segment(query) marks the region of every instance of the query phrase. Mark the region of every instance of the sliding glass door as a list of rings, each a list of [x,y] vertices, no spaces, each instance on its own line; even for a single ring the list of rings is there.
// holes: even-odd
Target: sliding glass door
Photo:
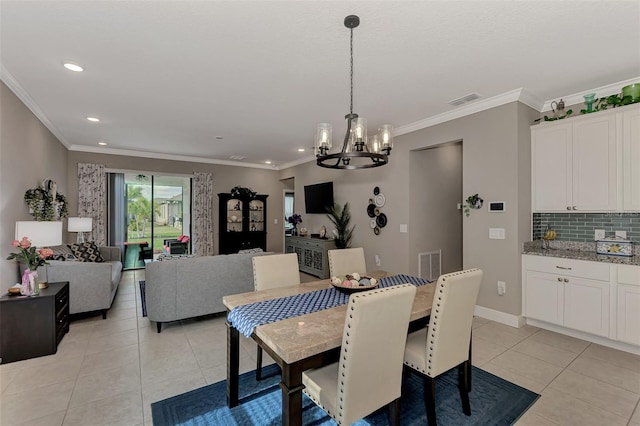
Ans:
[[[121,182],[125,201],[121,203],[112,202],[116,211],[111,214],[111,228],[123,230],[124,266],[127,269],[144,267],[144,260],[156,258],[159,253],[173,253],[168,247],[170,240],[174,240],[183,235],[190,236],[191,216],[191,179],[187,177],[126,173],[116,175],[123,176],[123,179],[111,179],[110,182]],[[188,252],[191,245],[187,244],[181,252]]]

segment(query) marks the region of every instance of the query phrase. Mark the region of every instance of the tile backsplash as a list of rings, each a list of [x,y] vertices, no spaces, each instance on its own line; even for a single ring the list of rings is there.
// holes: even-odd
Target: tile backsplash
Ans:
[[[594,233],[595,229],[605,229],[606,238],[615,236],[615,231],[622,230],[627,231],[627,239],[640,244],[640,213],[533,213],[533,240],[541,239],[548,226],[557,231],[557,239],[564,241],[590,242],[594,241]]]

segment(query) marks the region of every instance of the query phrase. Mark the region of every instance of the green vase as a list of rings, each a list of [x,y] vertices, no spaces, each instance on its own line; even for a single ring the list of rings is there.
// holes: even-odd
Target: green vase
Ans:
[[[593,112],[592,106],[595,101],[595,93],[591,93],[591,94],[584,95],[585,103],[587,107],[586,110],[588,113]]]

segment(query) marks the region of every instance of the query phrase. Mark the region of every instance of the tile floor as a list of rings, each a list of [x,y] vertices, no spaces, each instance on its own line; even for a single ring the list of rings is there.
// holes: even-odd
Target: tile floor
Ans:
[[[144,278],[144,270],[124,272],[119,292],[106,321],[97,316],[73,321],[56,354],[0,366],[0,426],[29,425],[55,426],[60,425],[152,425],[150,403],[226,378],[226,333],[223,315],[197,320],[182,321],[164,326],[161,334],[156,334],[155,325],[141,315],[137,281]],[[522,426],[569,425],[640,425],[640,357],[529,326],[519,329],[478,318],[474,322],[473,347],[473,364],[543,395],[516,425]],[[241,372],[253,370],[255,362],[255,348],[253,342],[243,338],[241,348]]]

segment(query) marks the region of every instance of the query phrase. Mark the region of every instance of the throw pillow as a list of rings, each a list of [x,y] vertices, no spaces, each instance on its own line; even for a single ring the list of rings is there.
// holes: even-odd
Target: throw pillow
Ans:
[[[52,256],[48,257],[47,260],[71,261],[77,260],[70,248],[66,245],[61,245],[57,246],[50,247],[53,252]]]
[[[84,242],[86,243],[70,244],[69,247],[73,253],[80,261],[85,262],[95,262],[99,263],[104,262],[104,260],[98,248],[94,242]]]

